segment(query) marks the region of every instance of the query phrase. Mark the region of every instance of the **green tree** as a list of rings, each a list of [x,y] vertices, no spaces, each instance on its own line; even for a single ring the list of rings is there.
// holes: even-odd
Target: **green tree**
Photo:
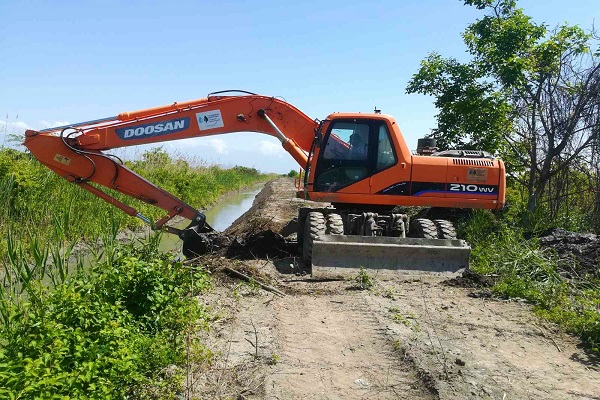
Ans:
[[[439,110],[437,117],[438,126],[432,131],[441,146],[468,149],[479,148],[498,154],[505,160],[511,177],[526,187],[527,211],[534,212],[550,179],[563,171],[580,158],[594,145],[600,134],[600,66],[597,49],[593,52],[592,47],[597,44],[597,38],[578,27],[565,24],[550,31],[546,25],[536,23],[516,5],[516,0],[464,0],[464,4],[486,11],[486,15],[469,25],[463,34],[463,39],[471,59],[465,63],[433,53],[421,62],[420,70],[411,78],[406,92],[432,95]]]

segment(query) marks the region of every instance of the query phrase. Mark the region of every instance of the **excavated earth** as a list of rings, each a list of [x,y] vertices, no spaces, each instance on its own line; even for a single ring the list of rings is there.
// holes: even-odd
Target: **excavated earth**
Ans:
[[[213,253],[194,261],[214,271],[215,289],[201,298],[215,317],[208,331],[199,333],[214,355],[210,365],[198,365],[187,376],[189,398],[232,399],[600,399],[600,360],[582,349],[577,339],[567,335],[555,326],[536,317],[528,304],[468,296],[472,291],[463,284],[486,284],[467,274],[463,277],[425,274],[373,275],[374,288],[359,291],[354,280],[313,280],[307,275],[295,250],[295,219],[298,207],[311,205],[294,197],[293,179],[282,178],[269,182],[257,196],[251,209],[221,235],[224,245]],[[253,278],[247,283],[216,271],[233,268]],[[256,283],[265,283],[284,295],[265,290]]]
[[[545,248],[549,248],[554,250],[559,258],[563,275],[570,278],[576,278],[588,274],[600,276],[600,272],[598,268],[600,264],[600,236],[593,234],[584,234],[572,232],[559,228],[557,228],[543,233],[539,239],[540,245]]]

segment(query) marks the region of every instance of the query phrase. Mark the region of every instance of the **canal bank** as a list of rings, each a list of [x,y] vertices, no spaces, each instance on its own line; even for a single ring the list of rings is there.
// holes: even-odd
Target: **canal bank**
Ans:
[[[214,229],[219,232],[225,231],[237,219],[252,207],[255,198],[265,186],[265,182],[260,182],[235,191],[230,191],[221,196],[212,207],[204,211],[207,223]],[[177,251],[181,250],[181,240],[175,235],[164,233],[161,239],[160,248],[161,251]],[[174,226],[181,229],[189,225],[189,220],[180,220]]]

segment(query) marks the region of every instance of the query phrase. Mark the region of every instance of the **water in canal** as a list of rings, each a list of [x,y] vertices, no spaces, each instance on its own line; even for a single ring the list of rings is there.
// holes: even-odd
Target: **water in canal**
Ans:
[[[229,227],[234,221],[248,210],[252,205],[256,195],[263,189],[265,183],[261,183],[235,192],[231,192],[219,199],[215,205],[209,209],[204,211],[208,224],[214,229],[218,231],[223,231]],[[177,250],[181,247],[181,241],[177,236],[165,233],[162,238],[160,248],[161,251]],[[177,225],[178,228],[185,228],[190,222],[186,220]]]
[[[205,212],[208,224],[217,231],[223,231],[229,227],[234,221],[244,213],[251,208],[256,195],[261,191],[264,185],[262,183],[258,186],[254,186],[247,189],[231,193],[228,195],[224,196],[223,200],[218,201],[214,206],[207,210]]]

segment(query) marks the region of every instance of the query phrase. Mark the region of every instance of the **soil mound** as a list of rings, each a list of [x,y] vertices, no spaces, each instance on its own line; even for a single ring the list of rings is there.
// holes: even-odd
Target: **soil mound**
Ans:
[[[198,247],[198,255],[210,253],[236,259],[278,259],[295,256],[297,252],[295,238],[295,234],[297,227],[297,209],[306,203],[295,198],[295,192],[293,181],[287,178],[279,178],[266,183],[263,189],[256,197],[251,208],[223,232],[215,232],[202,236],[203,244]]]
[[[265,230],[260,232],[250,233],[244,236],[236,237],[228,248],[225,253],[227,257],[234,258],[252,259],[257,258],[284,258],[296,254],[296,244],[288,241],[282,236],[270,230]]]
[[[544,248],[551,248],[555,250],[560,258],[562,267],[567,277],[575,277],[582,274],[591,274],[600,275],[599,269],[600,257],[600,236],[588,233],[577,233],[558,228],[544,232],[539,238],[539,243]]]
[[[235,236],[228,235],[218,232],[204,233],[199,235],[196,240],[184,253],[188,257],[196,258],[210,254],[223,256],[233,259],[278,259],[285,258],[296,255],[297,249],[296,242],[288,240],[281,235],[270,230],[261,230],[253,232],[249,232]]]
[[[454,287],[477,288],[487,288],[492,287],[495,283],[495,278],[490,276],[479,274],[467,268],[463,272],[460,276],[442,282],[446,285]]]
[[[297,215],[298,209],[306,202],[295,198],[295,192],[292,178],[279,178],[266,183],[262,191],[258,193],[251,208],[234,222],[224,233],[230,236],[243,236],[269,230],[286,236],[281,230]]]

